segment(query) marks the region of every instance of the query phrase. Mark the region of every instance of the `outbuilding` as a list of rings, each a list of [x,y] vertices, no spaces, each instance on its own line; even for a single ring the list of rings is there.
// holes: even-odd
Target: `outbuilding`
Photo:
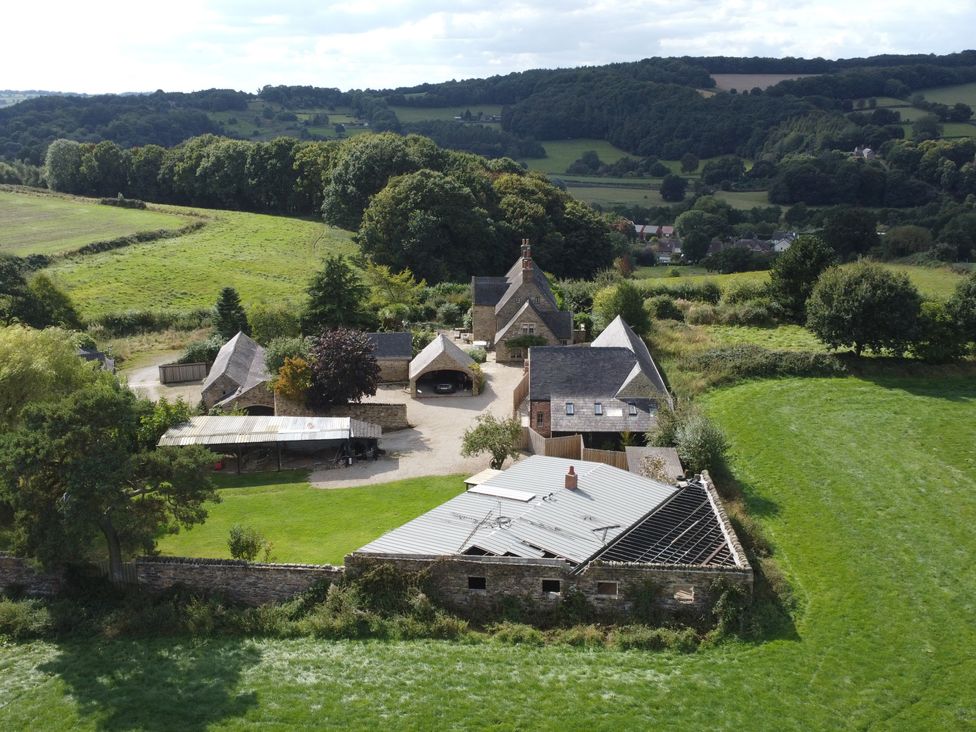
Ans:
[[[409,375],[411,394],[416,397],[459,394],[468,395],[477,395],[479,388],[477,369],[474,360],[458,346],[441,333],[410,362]]]
[[[409,367],[413,356],[412,349],[412,335],[407,332],[375,332],[366,334],[374,345],[374,355],[380,368],[380,383],[402,383],[409,381]]]

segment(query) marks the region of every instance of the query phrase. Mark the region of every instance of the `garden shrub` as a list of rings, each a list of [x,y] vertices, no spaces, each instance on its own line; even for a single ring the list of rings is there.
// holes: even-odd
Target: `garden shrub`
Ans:
[[[591,648],[601,647],[605,645],[607,637],[606,632],[598,626],[590,624],[591,625],[576,625],[569,628],[552,631],[551,638],[554,643],[560,643],[573,646]]]
[[[452,326],[459,326],[462,322],[463,312],[458,304],[450,302],[446,302],[439,305],[436,310],[436,317],[439,322],[445,325]]]
[[[668,295],[676,299],[682,299],[716,304],[720,301],[722,293],[721,289],[717,283],[709,281],[699,282],[654,282],[642,281],[640,285],[645,296],[652,297],[659,295]]]
[[[0,600],[0,637],[7,637],[13,640],[33,639],[46,637],[51,634],[54,628],[54,623],[49,606],[38,600],[16,600],[4,598]]]
[[[705,372],[711,376],[714,384],[745,378],[792,376],[836,376],[846,374],[846,367],[836,355],[798,351],[770,350],[751,344],[738,344],[731,346],[713,349],[686,357],[682,361],[682,367],[692,371]]]
[[[697,412],[692,414],[679,425],[675,437],[675,446],[684,466],[696,474],[706,470],[714,470],[722,465],[728,445],[726,438],[718,426],[704,414]]]
[[[545,644],[545,637],[542,631],[533,626],[509,621],[505,621],[489,626],[488,630],[493,640],[503,643],[514,645],[520,645],[541,646]]]
[[[691,627],[678,630],[660,627],[651,627],[640,625],[631,625],[614,628],[607,641],[611,646],[620,650],[638,650],[653,651],[670,649],[685,652],[693,652],[697,649],[699,642],[697,634]]]
[[[768,283],[744,281],[730,284],[724,291],[721,299],[723,303],[732,304],[747,302],[751,300],[764,299],[770,297],[770,288]]]
[[[308,363],[311,339],[298,336],[280,336],[272,339],[265,348],[265,364],[270,374],[277,375],[288,358],[300,359]]]
[[[244,526],[238,523],[232,526],[229,532],[228,547],[232,558],[252,562],[267,544],[267,540],[258,530],[251,526]]]
[[[487,351],[483,348],[479,347],[477,348],[466,349],[466,352],[476,363],[481,364],[485,362],[487,358]]]
[[[684,314],[677,304],[675,298],[667,294],[661,294],[647,299],[644,304],[653,319],[667,319],[681,321],[685,318]]]
[[[216,334],[205,340],[193,342],[189,344],[183,354],[177,359],[177,363],[181,364],[194,363],[213,363],[217,356],[219,351],[224,344],[223,340],[220,336]]]

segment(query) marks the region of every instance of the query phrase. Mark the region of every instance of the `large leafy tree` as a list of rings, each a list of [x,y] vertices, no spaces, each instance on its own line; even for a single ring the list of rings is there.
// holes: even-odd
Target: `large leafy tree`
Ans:
[[[309,364],[311,368],[311,386],[308,392],[308,402],[314,406],[321,407],[359,401],[365,396],[375,395],[379,381],[380,369],[376,359],[372,341],[362,332],[345,328],[337,328],[324,332],[314,340],[309,351]]]
[[[19,325],[0,328],[0,432],[19,425],[21,413],[26,406],[36,403],[62,400],[76,390],[103,380],[111,379],[110,375],[98,369],[97,364],[78,358],[75,337],[69,332],[56,328],[37,330]]]
[[[109,553],[111,579],[121,579],[123,551],[131,550],[153,551],[158,536],[202,522],[206,518],[205,502],[220,500],[208,476],[213,455],[203,447],[155,448],[157,440],[170,421],[184,419],[184,410],[166,410],[172,419],[155,419],[152,403],[138,399],[130,391],[115,384],[102,383],[76,391],[61,402],[33,405],[25,411],[21,427],[0,437],[0,491],[14,510],[15,550],[51,565],[84,556],[101,534]]]
[[[836,253],[819,238],[812,236],[801,236],[794,241],[788,250],[783,253],[775,260],[771,270],[771,290],[774,298],[797,320],[801,322],[805,319],[805,305],[821,273],[836,263]]]
[[[874,214],[867,210],[858,208],[850,208],[838,211],[827,218],[822,234],[823,241],[834,250],[841,258],[846,259],[865,253],[879,245],[880,239],[877,233],[877,220]]]
[[[723,233],[727,227],[727,222],[721,215],[696,208],[685,212],[678,217],[675,222],[675,227],[681,239],[682,256],[689,261],[694,263],[699,261],[706,256],[712,240]]]
[[[915,335],[920,311],[920,296],[906,275],[889,271],[876,264],[863,262],[855,265],[828,269],[821,275],[807,303],[807,327],[831,348],[850,346],[858,356],[866,349],[877,352],[888,350],[897,353],[904,352]]]
[[[239,332],[247,334],[251,332],[246,313],[241,303],[239,295],[234,287],[223,287],[214,308],[214,326],[218,334],[225,340],[232,338]]]
[[[962,334],[967,341],[976,342],[976,273],[960,282],[947,305],[947,309],[951,314]]]
[[[650,316],[643,303],[643,297],[638,289],[630,282],[624,281],[595,293],[593,301],[593,311],[599,322],[601,328],[605,327],[619,316],[638,334],[646,335],[650,329],[651,325]]]
[[[83,186],[83,179],[81,175],[82,145],[74,140],[62,139],[55,139],[47,148],[44,165],[45,175],[48,185],[52,190],[64,192],[80,192]]]
[[[308,288],[309,300],[301,317],[301,330],[304,335],[317,335],[325,330],[342,326],[358,326],[366,323],[370,320],[364,309],[368,291],[360,278],[342,255],[334,255],[327,258],[323,267],[313,278]]]
[[[499,419],[488,411],[476,417],[476,425],[463,432],[461,456],[470,457],[488,452],[491,456],[490,465],[492,469],[501,470],[506,459],[517,457],[520,453],[522,429],[521,423],[517,418]]]

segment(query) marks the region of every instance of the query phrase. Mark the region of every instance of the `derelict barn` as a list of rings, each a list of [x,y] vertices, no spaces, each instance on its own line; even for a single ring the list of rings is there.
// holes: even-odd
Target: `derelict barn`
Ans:
[[[202,445],[221,455],[235,455],[238,473],[245,457],[258,451],[270,452],[275,455],[279,471],[283,451],[305,454],[319,454],[337,464],[349,463],[358,458],[365,459],[376,456],[381,429],[378,425],[349,418],[328,417],[200,416],[168,430],[159,441],[159,446],[177,446]]]

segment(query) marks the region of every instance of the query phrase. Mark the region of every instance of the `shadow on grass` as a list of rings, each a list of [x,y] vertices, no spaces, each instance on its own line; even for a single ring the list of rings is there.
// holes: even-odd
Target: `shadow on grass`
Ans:
[[[947,364],[930,364],[911,359],[884,357],[866,357],[858,358],[852,354],[843,354],[842,359],[850,374],[887,389],[898,389],[914,395],[936,398],[949,401],[964,401],[976,398],[976,362],[971,360]]]
[[[103,730],[137,729],[158,732],[173,730],[204,730],[216,723],[240,717],[257,704],[256,694],[251,692],[239,694],[235,692],[243,672],[260,661],[260,653],[248,640],[184,641],[169,639],[123,640],[66,642],[60,645],[58,657],[42,666],[41,670],[61,678],[78,704],[80,714],[92,718],[97,728]]]

